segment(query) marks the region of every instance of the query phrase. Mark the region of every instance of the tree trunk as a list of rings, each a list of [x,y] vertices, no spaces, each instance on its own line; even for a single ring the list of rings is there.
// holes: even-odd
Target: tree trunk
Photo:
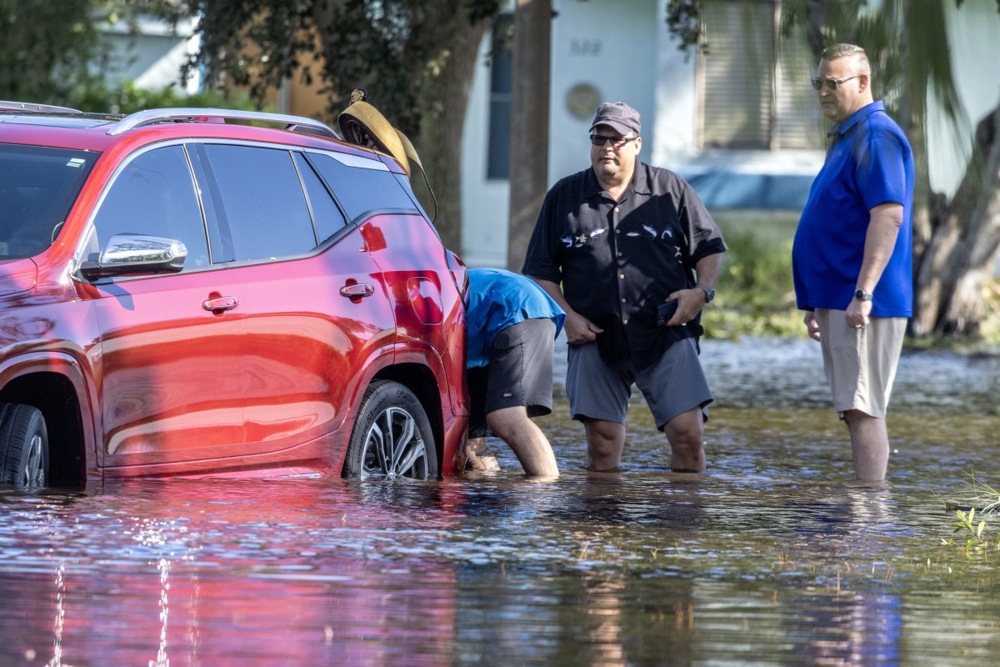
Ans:
[[[550,59],[550,41],[552,13],[551,0],[517,0],[515,16],[510,154],[510,190],[507,265],[510,270],[517,272],[521,270],[530,238],[548,186],[548,174]]]
[[[448,44],[443,44],[437,60],[439,71],[434,75],[428,75],[418,98],[418,106],[422,120],[419,137],[413,140],[436,198],[438,210],[435,222],[445,246],[457,253],[461,251],[461,165],[464,121],[481,41],[490,23],[486,21],[480,21],[473,25],[463,16],[454,22],[454,30]],[[425,206],[429,206],[426,188],[414,174],[414,190]],[[434,211],[428,208],[428,215],[434,215]]]
[[[915,313],[910,325],[911,335],[918,337],[937,335],[979,337],[983,309],[983,289],[993,272],[1000,240],[1000,106],[977,126],[974,156],[958,190],[950,203],[932,206],[930,217],[932,232],[925,251],[915,259]]]
[[[411,171],[412,188],[436,226],[447,248],[460,252],[461,222],[460,176],[464,121],[481,41],[496,8],[467,0],[450,0],[383,3],[385,15],[378,20],[359,14],[368,3],[357,0],[331,0],[316,4],[311,17],[321,38],[325,79],[333,84],[329,95],[344,97],[353,87],[366,87],[371,102],[395,128],[406,134],[416,151],[428,179],[426,185],[417,168]],[[391,18],[394,11],[406,19],[404,35],[399,21]]]

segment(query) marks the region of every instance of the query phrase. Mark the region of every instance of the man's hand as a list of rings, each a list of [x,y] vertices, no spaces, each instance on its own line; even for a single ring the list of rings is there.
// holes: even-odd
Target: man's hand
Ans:
[[[872,309],[872,301],[860,301],[856,299],[852,299],[845,312],[845,319],[848,326],[854,328],[862,328],[868,324],[869,320],[869,316]]]
[[[678,303],[677,310],[671,319],[667,322],[666,326],[680,326],[694,319],[706,304],[706,294],[701,288],[697,288],[679,290],[668,295],[667,300],[677,299]]]
[[[820,330],[814,311],[807,311],[802,319],[807,327],[807,332],[810,338],[819,341],[821,337]]]
[[[567,310],[564,328],[567,338],[568,344],[579,345],[590,343],[595,341],[598,334],[603,332],[603,329],[594,324],[585,317],[574,311]]]

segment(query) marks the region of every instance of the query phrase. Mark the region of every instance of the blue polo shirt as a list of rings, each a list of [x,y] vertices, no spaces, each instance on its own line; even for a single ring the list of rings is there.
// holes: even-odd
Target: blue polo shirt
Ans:
[[[490,348],[496,335],[503,330],[528,319],[551,319],[556,325],[556,337],[561,330],[565,319],[565,314],[561,307],[530,278],[504,270],[488,268],[478,268],[468,270],[469,284],[466,302],[466,313],[468,324],[467,349],[467,368],[488,366]]]
[[[805,310],[821,308],[845,310],[853,297],[862,262],[871,209],[886,202],[903,204],[903,219],[892,255],[873,293],[872,317],[911,317],[913,308],[912,267],[912,207],[915,181],[913,156],[908,141],[900,128],[885,112],[883,102],[877,101],[862,108],[845,121],[829,130],[833,140],[823,167],[815,179],[798,225],[792,250],[794,283],[798,308]]]

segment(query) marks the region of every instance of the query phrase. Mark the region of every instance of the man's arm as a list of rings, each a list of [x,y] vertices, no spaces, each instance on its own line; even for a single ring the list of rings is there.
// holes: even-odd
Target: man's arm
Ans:
[[[578,345],[593,342],[599,333],[603,332],[603,329],[597,326],[571,308],[565,298],[558,284],[551,281],[529,276],[566,312],[566,319],[563,327],[567,336],[567,341],[571,344]]]
[[[855,287],[869,293],[873,293],[887,264],[891,258],[903,217],[903,205],[898,203],[885,203],[870,209],[870,219],[865,241],[863,261]],[[872,301],[861,301],[852,298],[846,309],[845,316],[850,326],[866,325],[872,308]]]

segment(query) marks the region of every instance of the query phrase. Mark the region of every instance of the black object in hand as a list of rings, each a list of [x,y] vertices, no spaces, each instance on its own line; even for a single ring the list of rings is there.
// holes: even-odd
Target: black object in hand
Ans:
[[[674,299],[660,304],[657,308],[657,326],[667,326],[667,324],[677,310],[678,304],[678,300]]]

